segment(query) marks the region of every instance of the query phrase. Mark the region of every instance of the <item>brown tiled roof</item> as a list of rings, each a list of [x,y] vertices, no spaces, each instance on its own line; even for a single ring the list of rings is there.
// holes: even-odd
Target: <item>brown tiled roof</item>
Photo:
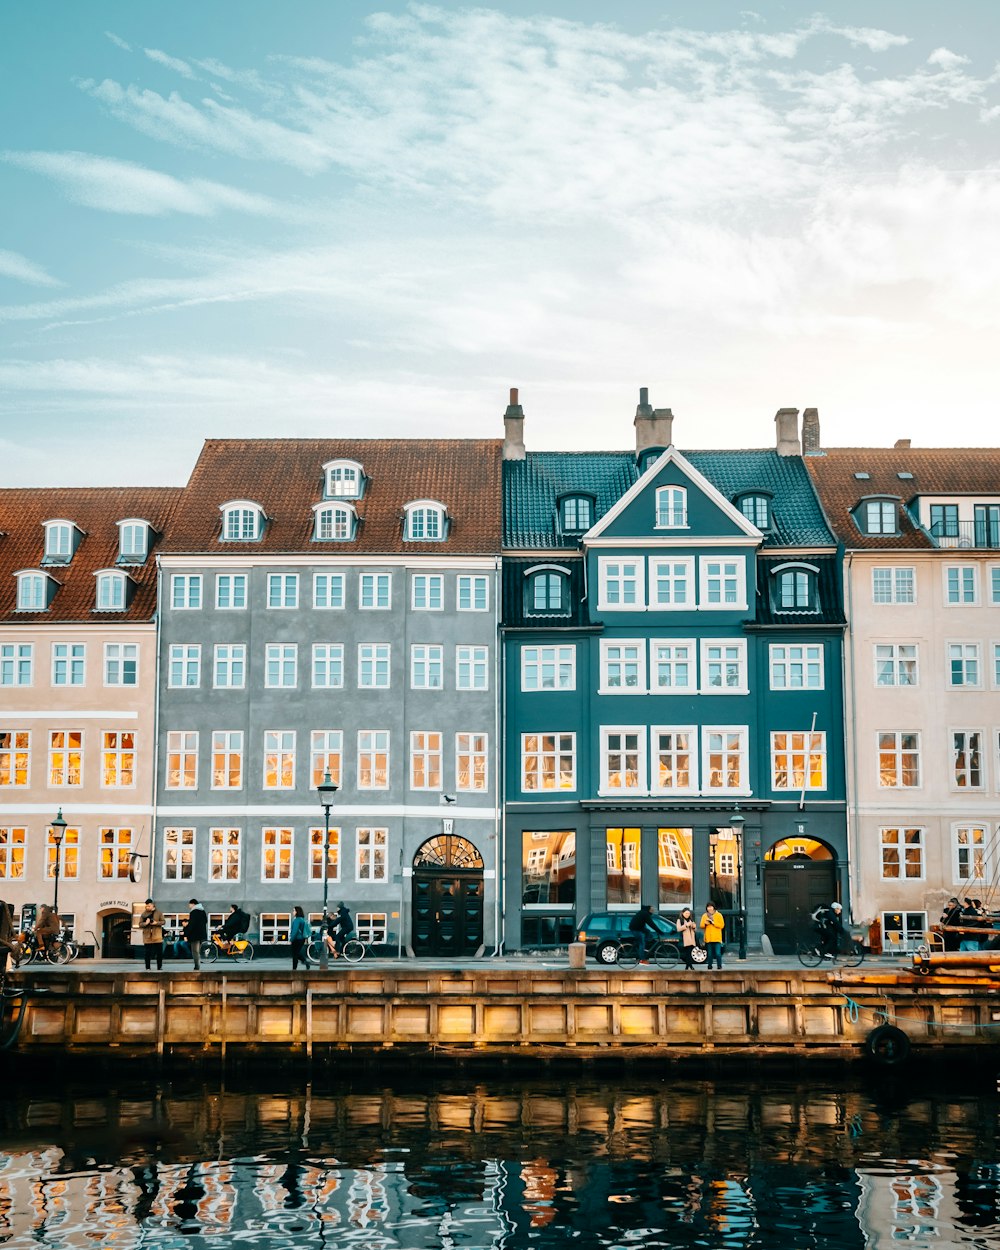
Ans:
[[[378,439],[259,439],[206,441],[162,548],[163,552],[235,554],[331,553],[338,548],[346,553],[491,554],[501,551],[501,440]],[[354,501],[361,522],[354,542],[314,544],[312,506],[322,501],[323,465],[338,458],[360,462],[367,478],[363,500]],[[442,502],[450,519],[449,535],[443,543],[404,542],[402,538],[402,519],[405,505],[421,498]],[[269,520],[259,543],[220,543],[221,505],[234,500],[249,500],[261,506]]]
[[[861,533],[850,512],[866,496],[891,496],[909,505],[919,496],[985,496],[1000,501],[1000,448],[927,449],[923,448],[833,448],[804,458],[832,529],[846,547],[862,549],[932,549],[934,545],[901,510],[900,535],[872,535]],[[869,474],[867,479],[855,478],[858,472]],[[913,474],[901,480],[899,472]]]
[[[128,566],[123,569],[136,585],[127,611],[119,613],[95,612],[97,571],[116,567],[119,540],[118,521],[133,518],[147,520],[159,535],[164,532],[182,492],[180,488],[29,488],[0,490],[0,621],[8,623],[129,622],[152,620],[156,606],[156,576],[155,553],[158,542],[156,538],[144,566]],[[60,584],[47,612],[29,613],[15,611],[17,583],[12,574],[25,569],[45,569]],[[71,562],[65,565],[43,566],[45,521],[61,518],[72,522],[84,533]]]

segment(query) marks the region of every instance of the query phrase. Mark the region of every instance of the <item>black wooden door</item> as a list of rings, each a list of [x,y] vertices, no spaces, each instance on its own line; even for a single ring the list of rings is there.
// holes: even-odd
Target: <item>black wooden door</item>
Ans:
[[[413,910],[412,943],[414,954],[418,956],[467,957],[474,954],[483,943],[483,878],[481,872],[438,871],[424,869],[413,872]]]
[[[763,864],[765,930],[776,953],[794,953],[800,938],[808,934],[811,926],[810,916],[817,906],[830,903],[835,897],[836,878],[834,861],[789,858]]]

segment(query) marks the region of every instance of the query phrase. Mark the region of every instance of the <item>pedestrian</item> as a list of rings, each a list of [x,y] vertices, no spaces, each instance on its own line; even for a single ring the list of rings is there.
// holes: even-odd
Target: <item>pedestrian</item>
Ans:
[[[680,950],[684,965],[689,970],[693,970],[693,951],[696,944],[697,932],[697,927],[693,917],[693,913],[689,907],[684,907],[675,923],[677,932],[681,940]]]
[[[292,963],[292,972],[296,971],[300,960],[304,970],[308,970],[308,964],[305,954],[305,949],[308,939],[308,928],[303,909],[300,905],[295,905],[294,914],[289,933]]]
[[[647,964],[646,952],[647,943],[646,932],[656,935],[658,931],[652,919],[652,909],[650,904],[643,904],[629,922],[629,932],[637,946],[638,963]]]
[[[981,947],[979,935],[968,932],[968,929],[974,929],[980,927],[982,920],[982,908],[980,900],[971,899],[965,899],[960,916],[962,928],[959,946],[959,951],[978,951]]]
[[[15,967],[19,957],[15,952],[15,929],[13,917],[13,905],[4,901],[0,900],[0,977],[5,973],[9,956],[13,954],[15,958]]]
[[[162,971],[163,951],[164,917],[151,898],[148,898],[139,919],[139,927],[142,933],[144,950],[145,970],[151,970],[151,961],[155,956],[157,969]]]
[[[943,941],[945,951],[958,951],[960,943],[961,936],[958,930],[962,922],[962,906],[957,896],[952,896],[946,905],[939,922],[943,929]]]
[[[208,921],[206,912],[196,898],[192,898],[189,902],[189,911],[187,920],[183,928],[184,936],[192,956],[195,970],[200,970],[200,960],[202,943],[208,940]]]
[[[703,932],[705,946],[707,953],[707,968],[712,969],[714,959],[719,970],[722,970],[722,957],[725,921],[723,915],[718,911],[713,903],[709,902],[706,906],[705,911],[699,922],[699,926]]]

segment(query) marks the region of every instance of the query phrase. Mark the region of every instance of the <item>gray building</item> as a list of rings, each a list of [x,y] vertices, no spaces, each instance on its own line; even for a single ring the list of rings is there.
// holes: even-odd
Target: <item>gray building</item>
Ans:
[[[159,553],[160,581],[156,830],[152,893],[168,917],[185,913],[190,897],[198,897],[216,923],[238,902],[254,917],[252,934],[264,945],[285,942],[294,904],[317,920],[324,896],[349,904],[363,939],[420,954],[468,954],[494,946],[502,929],[498,881],[498,612],[500,533],[500,442],[492,440],[217,440],[206,443]],[[327,828],[316,787],[327,773],[337,786]]]

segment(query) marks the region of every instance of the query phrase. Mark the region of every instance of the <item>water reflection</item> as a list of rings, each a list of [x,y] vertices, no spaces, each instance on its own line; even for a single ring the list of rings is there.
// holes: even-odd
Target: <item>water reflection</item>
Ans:
[[[381,1088],[305,1083],[289,1073],[280,1088],[255,1089],[211,1084],[120,1084],[117,1089],[25,1088],[7,1098],[0,1110],[0,1241],[14,1246],[191,1249],[236,1245],[418,1250],[451,1247],[751,1247],[801,1250],[889,1245],[994,1247],[1000,1243],[997,1090],[964,1088],[923,1095],[914,1081],[901,1092],[854,1083],[826,1085],[645,1080],[632,1074],[619,1083],[438,1081]]]

